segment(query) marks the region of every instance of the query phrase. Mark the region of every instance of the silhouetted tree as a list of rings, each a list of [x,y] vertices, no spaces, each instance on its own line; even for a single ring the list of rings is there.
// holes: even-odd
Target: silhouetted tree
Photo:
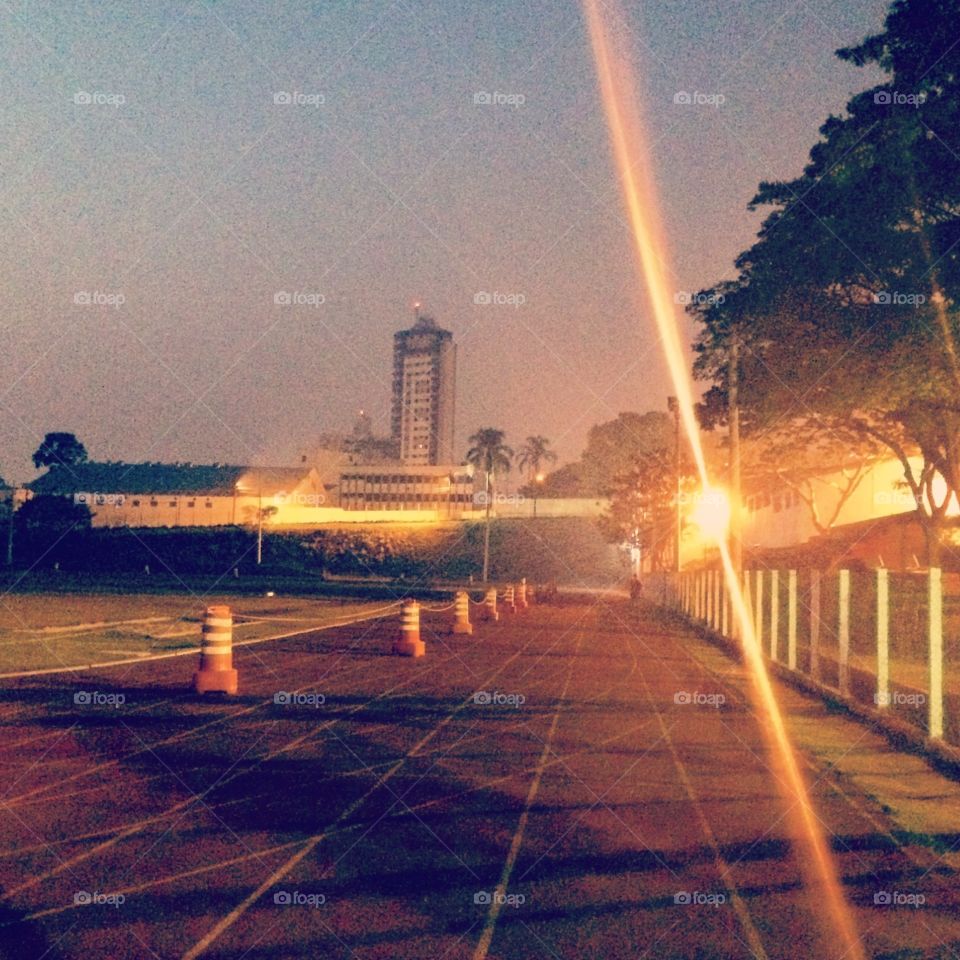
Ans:
[[[14,550],[18,564],[51,564],[56,561],[81,558],[84,552],[81,545],[82,539],[90,530],[92,519],[91,511],[86,504],[76,502],[68,497],[53,495],[38,495],[24,502],[14,514]]]
[[[45,438],[33,456],[33,462],[36,467],[63,465],[70,466],[87,461],[88,456],[86,449],[73,433],[61,432],[51,432],[46,434]]]
[[[891,8],[882,32],[837,54],[857,66],[875,65],[886,74],[884,82],[851,98],[845,116],[828,118],[801,176],[791,181],[762,183],[750,207],[771,206],[754,245],[738,258],[739,279],[703,292],[690,309],[703,325],[696,345],[698,376],[715,384],[706,399],[708,411],[721,411],[733,338],[740,345],[740,401],[745,435],[774,431],[804,447],[815,434],[842,452],[852,439],[860,449],[883,448],[900,462],[927,538],[929,563],[937,564],[942,525],[951,500],[960,490],[960,245],[960,46],[956,42],[960,0],[898,0]],[[940,483],[947,495],[934,496]]]
[[[495,428],[481,428],[470,437],[468,441],[471,445],[466,456],[467,462],[484,473],[484,494],[485,514],[482,580],[487,583],[489,577],[489,551],[490,515],[494,491],[494,477],[497,472],[510,472],[513,458],[513,450],[505,444],[505,432]]]

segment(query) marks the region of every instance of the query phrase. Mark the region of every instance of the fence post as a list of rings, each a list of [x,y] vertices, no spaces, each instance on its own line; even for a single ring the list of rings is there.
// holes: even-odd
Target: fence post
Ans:
[[[877,632],[877,685],[875,701],[879,707],[887,707],[890,701],[889,686],[889,584],[888,569],[879,567],[876,572],[876,610]]]
[[[843,695],[849,694],[849,679],[850,613],[850,571],[842,568],[839,572],[838,594],[839,598],[838,623],[838,655],[839,659],[838,674],[839,689]]]
[[[714,586],[714,614],[713,627],[716,632],[720,633],[720,628],[721,614],[720,610],[722,599],[723,577],[725,572],[722,569],[715,571]]]
[[[762,653],[763,647],[763,570],[759,568],[756,572],[755,603],[755,609],[754,626],[757,649]]]
[[[792,569],[788,571],[788,668],[795,671],[797,667],[797,571]]]
[[[722,602],[722,615],[721,632],[724,637],[730,637],[729,627],[730,596],[728,586],[724,577],[721,582]]]
[[[929,703],[928,734],[931,739],[943,739],[943,647],[942,624],[942,585],[940,568],[930,568],[929,573],[928,605],[929,641]]]
[[[821,675],[819,659],[819,639],[821,620],[820,597],[821,589],[821,574],[819,569],[811,570],[810,604],[810,674],[814,681],[820,683]]]
[[[743,598],[743,602],[746,613],[746,620],[752,620],[752,607],[750,583],[751,575],[749,571],[744,571],[742,588]],[[734,635],[738,640],[743,640],[742,625],[737,617],[734,617]]]
[[[775,662],[778,658],[778,638],[779,616],[779,571],[774,569],[771,573],[770,622],[770,659]]]

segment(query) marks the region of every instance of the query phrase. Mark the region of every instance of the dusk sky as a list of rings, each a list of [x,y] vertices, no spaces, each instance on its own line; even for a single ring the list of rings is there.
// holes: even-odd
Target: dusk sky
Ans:
[[[33,476],[30,455],[48,430],[75,431],[94,459],[294,463],[323,431],[348,429],[361,406],[387,432],[392,334],[410,323],[417,298],[458,343],[457,441],[482,426],[502,426],[515,446],[531,432],[549,436],[564,462],[580,455],[589,426],[628,410],[663,409],[671,389],[640,291],[581,11],[573,0],[277,3],[6,3],[0,15],[0,244],[4,305],[0,357],[0,472],[10,482]],[[745,210],[759,180],[797,175],[824,119],[877,77],[836,60],[833,51],[880,29],[887,4],[878,0],[749,0],[740,4],[670,0],[631,6],[641,99],[650,129],[676,292],[694,291],[732,273],[731,259],[750,242],[762,215]],[[705,94],[710,103],[676,104],[677,92]],[[511,303],[476,304],[477,293],[496,293]],[[274,303],[280,293],[299,294],[302,304]]]

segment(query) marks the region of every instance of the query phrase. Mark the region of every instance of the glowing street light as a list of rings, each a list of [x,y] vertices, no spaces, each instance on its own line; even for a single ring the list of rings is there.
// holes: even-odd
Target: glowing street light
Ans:
[[[712,487],[707,487],[696,495],[692,519],[697,525],[704,536],[719,541],[725,536],[729,526],[731,517],[731,508],[730,499],[726,491],[720,488]]]

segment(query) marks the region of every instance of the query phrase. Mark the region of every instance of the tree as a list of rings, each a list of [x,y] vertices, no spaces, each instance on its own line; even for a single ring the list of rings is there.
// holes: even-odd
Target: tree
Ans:
[[[738,396],[743,443],[741,449],[742,473],[749,488],[769,491],[784,487],[795,491],[808,508],[814,526],[821,534],[831,529],[872,465],[885,454],[881,444],[841,418],[824,416],[819,408],[799,400],[796,381],[783,379],[785,368],[803,369],[803,359],[793,349],[803,339],[799,336],[775,347],[772,339],[765,344],[757,336],[764,326],[746,288],[727,283],[699,297],[700,307],[694,310],[704,327],[695,346],[698,356],[693,369],[697,378],[714,380],[697,409],[699,422],[706,431],[729,426],[728,382],[733,358],[731,347],[734,336],[739,339],[737,359],[740,369]],[[831,487],[837,496],[826,513],[814,485]],[[794,317],[796,327],[803,327],[802,317]],[[772,367],[774,356],[782,369]]]
[[[565,465],[554,471],[547,473],[542,484],[538,484],[539,496],[551,498],[568,498],[584,496],[583,473],[583,466],[579,460]]]
[[[522,470],[527,470],[528,484],[535,484],[541,472],[541,467],[546,463],[555,463],[558,458],[556,453],[549,449],[550,441],[541,435],[528,436],[518,452],[518,467]]]
[[[86,504],[78,503],[67,497],[52,495],[38,495],[24,502],[13,516],[13,525],[16,535],[18,562],[22,564],[29,563],[55,562],[61,559],[75,559],[84,555],[81,539],[90,529],[92,521],[91,511]]]
[[[466,456],[467,462],[484,473],[484,496],[485,514],[482,579],[485,584],[489,578],[489,537],[491,508],[494,492],[494,477],[497,472],[510,472],[513,458],[513,450],[505,444],[505,432],[495,428],[481,428],[470,437],[468,441],[471,445]]]
[[[632,469],[638,458],[644,458],[653,452],[673,448],[674,426],[672,417],[665,412],[652,411],[642,414],[631,412],[620,413],[616,419],[593,426],[588,433],[587,445],[582,456],[584,487],[594,494],[608,497],[616,484],[616,479]],[[672,463],[672,455],[668,462]]]
[[[641,549],[650,559],[653,567],[663,568],[665,554],[673,539],[674,510],[676,505],[676,489],[672,466],[674,458],[672,449],[665,446],[637,456],[629,468],[613,478],[610,493],[610,506],[599,522],[602,533],[610,541],[630,544]]]
[[[697,343],[697,374],[714,382],[715,392],[708,391],[705,408],[716,412],[726,388],[732,342],[740,345],[740,397],[745,433],[792,432],[799,447],[805,436],[819,434],[839,450],[852,441],[870,456],[882,448],[900,462],[927,537],[929,563],[938,563],[941,529],[949,503],[960,488],[960,319],[956,307],[960,289],[960,48],[955,44],[959,0],[898,0],[890,9],[883,32],[837,54],[856,65],[877,64],[887,75],[887,81],[850,99],[845,116],[828,118],[802,175],[793,181],[762,183],[750,206],[772,206],[754,245],[737,259],[739,278],[698,296],[691,310],[703,324]]]
[[[526,469],[528,474],[528,482],[524,489],[533,497],[533,517],[537,516],[537,500],[540,493],[540,489],[546,478],[541,471],[542,464],[556,462],[557,454],[549,448],[550,441],[541,435],[528,436],[519,452],[518,465],[521,469]]]
[[[675,428],[671,417],[663,415],[669,428],[659,445],[646,443],[632,454],[632,459],[626,469],[614,475],[608,489],[610,505],[599,521],[601,531],[608,540],[641,548],[653,568],[665,568],[667,555],[672,556],[675,547],[677,515],[697,485],[696,470],[687,445],[681,445],[679,452],[679,486],[676,471],[677,466]],[[714,452],[709,448],[704,452],[710,457]],[[656,413],[658,424],[661,415]]]
[[[46,434],[45,438],[33,456],[33,462],[36,468],[60,465],[69,467],[86,461],[88,457],[85,447],[72,433],[62,432],[51,432]]]

